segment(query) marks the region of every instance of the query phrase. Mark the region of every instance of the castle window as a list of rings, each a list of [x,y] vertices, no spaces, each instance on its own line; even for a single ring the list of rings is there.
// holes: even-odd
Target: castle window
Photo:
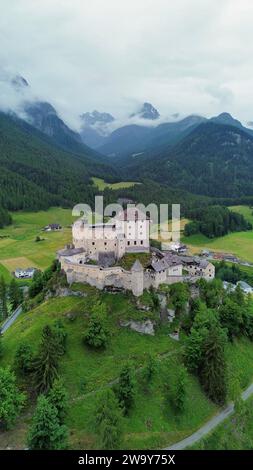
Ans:
[[[107,242],[104,242],[105,247],[107,244]]]
[[[127,243],[128,247],[130,245],[130,241],[128,241]]]
[[[142,241],[141,239],[140,244],[143,245],[143,240]]]
[[[95,242],[92,242],[93,247],[95,244]]]
[[[138,244],[136,243],[138,242],[134,241],[134,245]]]

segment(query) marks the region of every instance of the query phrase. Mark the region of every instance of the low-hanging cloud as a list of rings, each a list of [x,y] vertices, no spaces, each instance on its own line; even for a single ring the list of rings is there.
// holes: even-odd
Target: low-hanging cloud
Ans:
[[[209,116],[228,111],[244,122],[252,121],[253,95],[251,80],[253,73],[253,2],[249,0],[180,0],[173,2],[166,0],[91,0],[19,0],[0,0],[2,4],[0,22],[0,62],[5,72],[24,76],[31,86],[22,98],[0,79],[1,88],[0,105],[2,109],[19,108],[23,99],[34,98],[50,102],[69,125],[77,129],[80,124],[79,114],[96,109],[109,112],[121,122],[128,122],[129,116],[139,103],[148,101],[158,108],[162,120],[178,113],[182,116],[193,113]]]

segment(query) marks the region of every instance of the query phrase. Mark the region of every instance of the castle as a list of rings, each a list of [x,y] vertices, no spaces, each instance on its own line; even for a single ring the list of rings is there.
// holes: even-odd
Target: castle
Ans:
[[[84,219],[80,219],[75,222],[72,229],[73,237],[73,244],[58,252],[58,258],[70,284],[77,282],[87,283],[100,289],[130,290],[136,296],[142,295],[143,291],[152,287],[157,288],[162,284],[171,284],[188,280],[194,281],[202,277],[208,280],[213,279],[215,275],[215,269],[212,263],[194,257],[180,256],[171,252],[164,252],[150,247],[150,218],[135,207],[120,212],[106,223],[90,224]],[[129,271],[120,266],[119,260],[128,253],[150,253],[150,261],[144,269],[138,257]]]

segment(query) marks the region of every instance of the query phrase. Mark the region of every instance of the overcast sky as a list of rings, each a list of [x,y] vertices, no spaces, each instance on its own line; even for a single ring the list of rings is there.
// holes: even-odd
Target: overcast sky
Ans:
[[[1,13],[0,20],[0,65],[5,72],[22,74],[29,82],[33,95],[52,103],[68,123],[75,124],[80,113],[97,109],[122,117],[132,111],[141,102],[150,101],[165,117],[177,112],[181,114],[198,113],[209,116],[228,111],[244,122],[253,121],[253,0],[14,0],[0,0]],[[1,102],[14,99],[2,90]]]

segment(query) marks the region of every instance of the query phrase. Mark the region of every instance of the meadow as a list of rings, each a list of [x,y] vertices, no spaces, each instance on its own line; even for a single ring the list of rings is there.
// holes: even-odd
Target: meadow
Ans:
[[[70,209],[52,208],[47,211],[31,212],[17,212],[12,214],[13,220],[12,225],[0,230],[0,275],[3,275],[7,282],[10,280],[12,272],[17,268],[35,267],[43,270],[48,267],[55,258],[57,250],[63,247],[72,240],[71,225],[74,220]],[[51,223],[58,223],[62,225],[62,230],[58,232],[42,232],[43,227]],[[38,235],[43,240],[39,242],[34,241]]]
[[[31,212],[16,212],[12,214],[13,220],[13,225],[0,230],[0,276],[3,276],[8,283],[11,278],[11,273],[17,268],[35,267],[43,270],[47,268],[55,258],[57,251],[72,241],[71,225],[75,219],[73,217],[70,209],[52,208],[47,211]],[[181,240],[188,245],[191,253],[199,253],[202,249],[207,248],[211,250],[232,253],[245,260],[253,262],[253,231],[246,232],[235,232],[220,238],[210,240],[206,237],[202,235],[196,235],[189,237],[181,236]],[[253,218],[252,211],[249,207],[243,206],[235,206],[230,208],[243,214],[247,219],[253,223]],[[51,223],[58,223],[62,225],[62,230],[58,232],[43,232],[42,228]],[[180,222],[182,232],[188,220],[183,218]],[[167,226],[161,225],[161,232],[167,230]],[[43,240],[39,242],[34,241],[38,235]],[[168,225],[168,230],[172,230],[170,221]]]
[[[235,255],[241,259],[246,261],[253,262],[253,230],[249,231],[243,232],[234,232],[222,237],[211,239],[201,234],[193,235],[189,237],[182,237],[182,242],[188,245],[189,249],[193,254],[198,253],[203,249],[207,249],[211,251],[224,252],[230,253]],[[233,206],[229,208],[244,215],[247,220],[253,224],[253,220],[252,209],[246,206]]]
[[[3,337],[3,354],[0,365],[12,365],[17,345],[23,340],[29,341],[35,352],[39,342],[42,329],[46,324],[51,324],[57,319],[61,319],[68,333],[67,344],[67,351],[60,361],[60,372],[70,397],[67,422],[70,432],[69,437],[70,447],[75,449],[96,448],[97,443],[93,428],[93,418],[99,393],[106,387],[111,387],[117,378],[124,363],[130,361],[135,371],[136,379],[136,390],[135,405],[128,418],[124,418],[124,437],[123,448],[128,449],[152,449],[161,448],[185,437],[195,431],[218,411],[218,407],[208,400],[202,391],[196,378],[187,373],[187,394],[185,410],[181,416],[175,415],[170,404],[165,398],[166,383],[170,384],[170,379],[182,362],[182,355],[184,344],[184,336],[177,342],[168,337],[168,326],[160,326],[157,330],[155,336],[142,335],[126,328],[120,327],[120,322],[132,318],[156,318],[155,312],[142,312],[137,309],[135,301],[131,295],[121,294],[114,295],[97,291],[93,288],[83,285],[82,290],[87,294],[84,298],[72,297],[50,299],[28,313],[23,313]],[[107,306],[107,320],[111,333],[109,344],[105,351],[95,351],[86,347],[83,342],[83,335],[87,327],[91,305],[97,298]],[[241,387],[245,388],[253,379],[253,346],[247,339],[241,339],[228,346],[227,351],[229,366],[229,375],[239,377]],[[34,406],[33,402],[29,401],[16,426],[8,432],[0,433],[0,448],[5,448],[6,444],[16,448],[24,448],[26,444],[26,437]],[[149,352],[157,359],[157,369],[151,385],[147,387],[141,375]],[[146,293],[142,301],[146,303],[151,302],[150,294]],[[74,287],[79,290],[81,285]]]
[[[92,177],[93,184],[101,191],[102,191],[107,188],[114,190],[122,189],[126,189],[134,186],[135,185],[140,184],[142,183],[134,182],[129,182],[125,181],[116,183],[108,183],[103,179],[95,177]]]

